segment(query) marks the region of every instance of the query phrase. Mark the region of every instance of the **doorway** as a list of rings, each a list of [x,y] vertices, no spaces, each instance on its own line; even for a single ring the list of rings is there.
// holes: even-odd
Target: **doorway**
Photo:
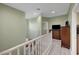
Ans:
[[[48,22],[44,21],[46,22],[42,22],[42,34],[44,34],[48,33]]]

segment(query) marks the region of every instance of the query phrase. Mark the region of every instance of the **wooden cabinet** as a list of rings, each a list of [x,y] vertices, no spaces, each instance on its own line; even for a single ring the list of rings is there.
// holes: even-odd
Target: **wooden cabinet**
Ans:
[[[70,27],[66,26],[61,27],[59,30],[53,30],[52,33],[52,38],[55,39],[61,39],[61,46],[62,46],[69,49],[70,47]]]
[[[77,25],[77,53],[79,56],[79,25]]]
[[[61,37],[61,46],[68,48],[70,48],[70,28],[66,26],[62,27],[61,28],[61,33],[60,31]]]
[[[60,39],[60,30],[59,29],[57,30],[53,30],[52,33],[52,38],[55,39]]]
[[[77,54],[79,54],[79,34],[77,34]]]

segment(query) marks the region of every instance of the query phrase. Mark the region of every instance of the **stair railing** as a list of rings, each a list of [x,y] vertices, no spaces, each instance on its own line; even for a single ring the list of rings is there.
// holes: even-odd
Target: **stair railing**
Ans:
[[[16,55],[47,55],[49,52],[52,46],[52,34],[50,33],[46,33],[48,34],[45,34],[33,39],[25,42],[16,46],[6,50],[2,52],[0,52],[0,55],[13,55],[14,51],[16,51],[15,54]],[[27,38],[26,40],[28,40]],[[21,48],[22,48],[22,49],[21,50]]]

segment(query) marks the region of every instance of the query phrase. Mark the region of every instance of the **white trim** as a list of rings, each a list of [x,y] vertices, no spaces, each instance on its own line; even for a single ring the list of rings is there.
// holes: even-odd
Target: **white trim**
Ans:
[[[24,45],[24,55],[26,55],[26,45]]]
[[[48,42],[48,38],[50,41],[48,45],[47,48],[45,48],[44,52],[41,52],[41,49],[43,49],[41,48],[42,45],[39,45],[39,48],[41,48],[41,49],[39,49],[40,51],[39,52],[41,52],[40,54],[43,54],[45,52],[45,53],[49,53],[47,52],[49,49],[50,48],[50,44],[52,41],[51,41],[51,38],[49,39],[49,37],[52,37],[50,36],[50,33],[47,33],[47,34],[42,35],[34,39],[30,40],[19,45],[15,46],[16,47],[11,48],[4,51],[3,52],[0,52],[0,55],[2,55],[2,54],[6,54],[6,53],[12,54],[13,51],[17,49],[17,54],[20,55],[20,49],[18,49],[23,46],[24,47],[24,55],[26,55],[26,48],[28,48],[29,49],[28,53],[30,55],[31,54],[31,51],[30,51],[31,50],[30,47],[32,43],[35,41],[38,41],[38,42],[36,42],[36,47],[35,48],[37,48],[38,45],[37,44],[41,43],[42,41],[40,41],[44,39],[45,41],[43,43],[46,41],[46,38]],[[38,51],[34,49],[36,51],[36,55]],[[28,45],[28,47],[25,46]],[[39,40],[39,41],[38,40]],[[26,48],[25,47],[26,47]]]
[[[13,53],[9,52],[9,56],[10,55]]]
[[[76,24],[77,18],[76,10],[77,4],[75,4],[72,10],[72,12],[71,17],[72,15],[71,24],[71,35],[70,33],[71,37],[71,53],[72,55],[76,55],[77,53],[77,35],[76,30],[77,26],[76,28],[77,22]]]
[[[17,55],[20,55],[20,50],[21,49],[17,48]]]

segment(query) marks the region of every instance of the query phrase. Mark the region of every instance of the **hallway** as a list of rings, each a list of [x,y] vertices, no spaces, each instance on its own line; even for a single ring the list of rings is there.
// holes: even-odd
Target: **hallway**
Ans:
[[[61,40],[59,40],[53,39],[52,48],[50,52],[49,51],[49,55],[70,55],[70,50],[63,47],[61,49]]]

